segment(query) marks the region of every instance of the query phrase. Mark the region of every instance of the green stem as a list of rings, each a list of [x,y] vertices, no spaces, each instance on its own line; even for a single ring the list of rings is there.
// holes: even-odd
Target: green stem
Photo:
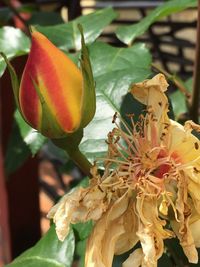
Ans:
[[[91,176],[90,170],[92,166],[92,165],[88,160],[82,153],[79,149],[79,148],[74,149],[76,150],[71,150],[69,152],[66,148],[66,151],[70,157],[78,166],[83,172],[84,173],[88,176]]]
[[[198,119],[199,113],[198,115],[200,92],[200,39],[200,1],[198,1],[198,12],[197,27],[197,31],[196,50],[196,56],[193,79],[193,88],[192,99],[190,107],[190,116],[193,121],[197,123],[198,123]]]
[[[79,149],[79,145],[83,136],[83,129],[81,129],[76,132],[63,138],[57,139],[51,139],[54,144],[62,149],[66,151],[69,156],[78,166],[86,175],[91,176],[90,170],[92,166],[92,165],[88,160],[82,153]]]

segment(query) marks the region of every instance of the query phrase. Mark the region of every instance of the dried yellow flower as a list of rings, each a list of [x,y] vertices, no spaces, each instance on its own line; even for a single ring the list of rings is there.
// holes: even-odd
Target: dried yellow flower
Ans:
[[[138,123],[134,122],[131,115],[130,119],[132,124],[131,128],[121,121],[124,131],[119,125],[115,114],[114,119],[116,126],[108,136],[108,154],[105,160],[105,172],[101,178],[98,174],[95,166],[92,170],[93,177],[87,189],[80,188],[65,196],[49,213],[49,217],[54,219],[59,240],[64,240],[69,230],[69,223],[83,222],[92,219],[95,225],[87,244],[85,263],[85,267],[112,267],[113,255],[118,255],[130,250],[139,241],[142,247],[135,250],[123,264],[123,267],[152,267],[157,266],[157,261],[164,252],[164,240],[177,236],[186,255],[191,263],[198,263],[198,256],[196,247],[200,247],[200,153],[200,141],[191,133],[192,129],[199,130],[199,126],[190,121],[186,122],[184,126],[168,118],[168,101],[165,93],[168,85],[163,74],[158,74],[154,78],[134,85],[131,90],[134,97],[146,106],[146,115],[141,115]]]

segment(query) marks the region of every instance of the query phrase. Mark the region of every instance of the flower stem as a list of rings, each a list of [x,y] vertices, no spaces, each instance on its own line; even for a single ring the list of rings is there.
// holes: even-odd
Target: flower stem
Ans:
[[[82,153],[79,149],[80,148],[76,148],[76,150],[69,150],[71,151],[66,150],[71,159],[73,160],[76,165],[77,163],[77,165],[83,172],[85,174],[88,176],[91,176],[90,170],[92,166],[92,165],[88,160]]]
[[[83,136],[83,128],[72,134],[65,137],[66,138],[55,139],[51,139],[52,142],[57,146],[62,149],[66,151],[69,156],[74,162],[83,172],[86,175],[91,176],[90,170],[92,166],[92,165],[88,160],[82,153],[79,149],[79,145]]]
[[[196,47],[196,51],[194,71],[193,78],[193,87],[192,100],[190,104],[190,116],[193,121],[197,123],[198,123],[198,113],[199,105],[200,87],[200,1],[198,1],[198,11],[197,28],[197,32]]]

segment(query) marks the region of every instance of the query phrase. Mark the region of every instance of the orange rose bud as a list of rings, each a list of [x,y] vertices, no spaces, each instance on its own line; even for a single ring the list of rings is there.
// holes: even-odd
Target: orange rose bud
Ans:
[[[44,135],[51,138],[62,138],[69,134],[74,132],[82,127],[82,110],[84,90],[84,80],[81,72],[75,64],[61,51],[56,47],[42,34],[36,31],[32,33],[32,44],[29,56],[23,73],[18,95],[19,108],[24,118],[31,126],[39,131]]]

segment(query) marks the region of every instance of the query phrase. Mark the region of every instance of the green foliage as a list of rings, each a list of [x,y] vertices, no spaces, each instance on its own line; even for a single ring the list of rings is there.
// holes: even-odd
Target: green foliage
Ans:
[[[129,44],[133,42],[135,38],[145,33],[151,25],[152,24],[156,21],[171,14],[179,12],[189,7],[193,7],[197,6],[198,1],[196,0],[170,0],[172,1],[168,1],[154,10],[147,16],[139,22],[134,24],[135,25],[127,26],[122,26],[117,29],[116,34],[119,39],[120,40],[126,44]]]
[[[7,59],[12,59],[13,57],[22,55],[28,53],[30,46],[30,41],[29,39],[21,30],[6,26],[7,27],[4,27],[0,28],[0,52],[2,52],[9,58]],[[0,57],[0,78],[2,75],[6,67],[6,63],[2,57]]]
[[[33,12],[30,19],[28,21],[29,25],[35,25],[35,24],[43,26],[52,25],[63,23],[63,21],[59,13],[55,12],[47,12],[42,11],[38,12]]]
[[[4,165],[6,174],[8,175],[15,171],[20,167],[21,167],[26,160],[27,160],[31,153],[29,148],[24,141],[20,133],[19,127],[16,122],[15,120],[12,127],[12,129],[11,134],[9,138],[7,148],[5,157],[5,161]]]
[[[81,35],[79,30],[77,26],[80,24],[82,25],[84,31],[84,35],[86,44],[94,42],[104,29],[108,25],[112,22],[111,21],[117,17],[117,13],[111,8],[100,10],[88,15],[80,17],[68,23],[53,26],[49,26],[45,27],[37,26],[36,29],[45,35],[58,47],[63,50],[67,51],[71,49],[80,50],[81,46]]]
[[[32,156],[34,156],[42,146],[46,140],[46,138],[34,129],[29,126],[24,120],[19,112],[20,111],[16,111],[14,117],[18,126],[19,126],[20,133],[24,141],[29,148],[32,154]]]
[[[85,254],[87,239],[92,230],[93,226],[93,222],[91,221],[89,221],[85,223],[78,223],[73,225],[73,229],[75,234],[76,239],[76,243],[75,254],[76,255],[79,257],[79,263],[78,267],[84,267]],[[87,179],[82,180],[86,182],[87,182]]]
[[[177,89],[176,91],[169,95],[172,105],[173,109],[176,119],[178,119],[180,115],[188,112],[188,108],[187,106],[186,99],[183,93]],[[189,78],[184,84],[185,86],[188,90],[188,92],[191,92],[192,90],[192,78]]]
[[[93,226],[93,222],[91,221],[89,221],[85,223],[78,223],[73,225],[73,228],[75,232],[75,234],[77,234],[79,240],[83,241],[84,240],[88,237],[91,231]]]
[[[56,234],[54,225],[52,225],[50,229],[36,245],[22,254],[18,257],[10,264],[6,265],[6,267],[37,267],[35,266],[42,267],[70,267],[72,263],[74,251],[75,243],[73,231],[70,232],[66,239],[62,242],[58,240]]]
[[[19,111],[16,111],[14,117],[14,122],[10,136],[6,153],[5,161],[5,165],[6,173],[9,174],[17,170],[18,168],[22,166],[22,165],[31,154],[34,156],[42,146],[46,140],[46,138],[34,129],[29,126],[24,120],[20,114]]]
[[[90,56],[96,84],[96,88],[97,108],[95,116],[91,123],[84,129],[84,137],[80,146],[83,153],[92,161],[100,157],[105,157],[107,149],[105,141],[109,130],[113,129],[112,118],[116,111],[120,113],[120,109],[123,102],[124,98],[128,91],[130,84],[141,81],[148,77],[151,73],[150,67],[151,57],[147,48],[142,44],[137,44],[129,48],[115,48],[103,43],[98,42],[93,44],[89,48]],[[130,102],[132,112],[138,112],[137,110],[138,106],[132,107],[132,103]]]

